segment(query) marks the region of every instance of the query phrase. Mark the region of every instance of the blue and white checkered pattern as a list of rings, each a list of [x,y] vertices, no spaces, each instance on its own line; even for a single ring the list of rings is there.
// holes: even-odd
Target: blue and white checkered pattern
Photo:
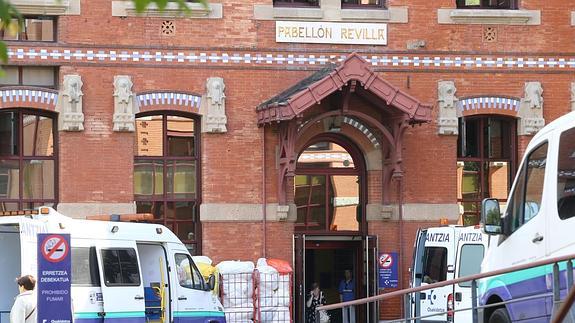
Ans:
[[[137,95],[137,99],[140,106],[165,105],[174,105],[191,107],[193,109],[199,110],[200,107],[201,97],[196,95],[188,94],[184,93],[166,92],[156,92],[152,93],[146,93]]]
[[[226,64],[285,65],[310,66],[331,63],[338,63],[346,59],[347,55],[343,54],[298,54],[272,53],[243,52],[239,53],[216,52],[208,53],[204,52],[164,51],[107,50],[79,49],[70,50],[66,49],[31,48],[9,48],[8,55],[11,60],[23,59],[27,60],[84,61],[157,63],[162,62],[180,64]],[[362,57],[374,66],[389,67],[446,68],[529,69],[544,69],[559,68],[575,69],[575,57],[514,57],[468,56],[464,57],[458,56],[426,56],[422,57],[410,55],[401,56],[377,55],[366,55]]]
[[[44,104],[50,106],[56,106],[58,98],[58,94],[57,93],[39,90],[19,89],[11,89],[7,90],[0,90],[0,99],[2,103],[10,102],[29,103],[37,103]]]
[[[462,112],[466,111],[484,109],[493,109],[508,110],[518,112],[520,104],[520,100],[516,99],[507,98],[499,97],[476,97],[474,98],[461,99],[458,103],[458,107]]]

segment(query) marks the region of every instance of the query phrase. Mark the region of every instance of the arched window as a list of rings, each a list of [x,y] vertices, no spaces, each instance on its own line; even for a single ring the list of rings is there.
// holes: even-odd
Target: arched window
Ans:
[[[57,146],[56,137],[56,120],[52,113],[40,111],[23,109],[0,110],[0,211],[5,211],[27,209],[33,209],[40,206],[55,206],[57,202],[57,154],[55,150]]]
[[[496,198],[505,205],[507,200],[513,173],[516,151],[516,121],[510,117],[488,116],[473,116],[459,119],[458,153],[457,165],[458,201],[462,212],[464,225],[478,224],[482,199],[490,197]]]
[[[196,117],[189,115],[165,113],[151,113],[138,115],[136,122],[136,136],[134,170],[134,193],[138,213],[152,213],[156,222],[168,226],[186,244],[192,255],[200,252],[201,235],[198,212],[200,192],[199,159],[199,123]]]
[[[307,147],[300,155],[297,162],[296,175],[294,179],[294,199],[297,209],[296,231],[361,231],[362,220],[360,192],[362,191],[362,166],[355,164],[351,154],[338,143],[327,141],[319,141]]]

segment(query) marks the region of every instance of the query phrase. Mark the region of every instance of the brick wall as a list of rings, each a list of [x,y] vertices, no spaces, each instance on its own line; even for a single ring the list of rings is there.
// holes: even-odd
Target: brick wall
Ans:
[[[225,63],[208,59],[180,62],[176,59],[157,60],[64,58],[54,59],[13,55],[9,64],[60,65],[60,80],[66,74],[77,73],[83,77],[85,128],[84,132],[60,132],[58,137],[59,163],[59,203],[129,203],[133,201],[133,166],[134,134],[112,132],[113,75],[131,75],[135,92],[170,91],[203,94],[207,77],[222,76],[226,85],[227,134],[201,134],[201,199],[203,203],[256,204],[277,202],[277,151],[278,137],[276,125],[258,128],[255,107],[321,68],[322,64],[296,63]],[[81,51],[131,53],[216,54],[265,56],[324,57],[332,60],[355,51],[367,57],[437,57],[533,59],[570,58],[575,49],[575,30],[570,24],[570,12],[575,9],[567,0],[521,0],[520,5],[523,9],[541,10],[542,24],[537,26],[488,25],[497,31],[496,42],[484,42],[482,36],[485,25],[441,25],[437,23],[437,8],[454,8],[453,0],[388,0],[388,6],[408,6],[409,24],[388,24],[389,45],[385,46],[296,44],[275,43],[275,22],[253,19],[253,4],[271,4],[272,0],[222,1],[224,19],[181,19],[134,17],[111,17],[111,0],[82,1],[82,15],[64,16],[58,20],[58,41],[54,43],[9,43],[11,50]],[[571,67],[559,68],[462,66],[376,64],[372,67],[381,77],[420,100],[434,106],[431,123],[409,128],[404,137],[402,166],[405,172],[404,202],[409,203],[457,203],[456,136],[437,136],[437,81],[454,80],[458,97],[487,96],[521,97],[525,81],[540,81],[544,90],[544,114],[546,123],[570,111],[570,83],[575,81]],[[263,233],[260,221],[203,222],[203,252],[217,262],[226,259],[255,260],[263,254]],[[437,226],[438,222],[404,222],[400,240],[398,222],[369,222],[369,233],[379,236],[380,250],[403,250],[403,287],[407,287],[407,269],[410,262],[414,236],[417,227]],[[288,222],[269,222],[266,227],[266,256],[291,260],[293,224]],[[367,203],[381,203],[381,170],[370,170],[367,176]],[[399,300],[386,302],[381,308],[381,319],[398,317],[400,309]],[[174,36],[161,35],[160,26],[164,20],[174,20],[177,29]],[[406,42],[415,39],[426,40],[425,48],[418,51],[406,51]],[[518,137],[518,158],[524,153],[530,137]],[[364,151],[370,144],[360,134],[350,135]],[[370,104],[363,99],[353,100],[354,108]],[[394,186],[387,193],[394,202],[397,195]],[[265,193],[262,184],[265,169]]]

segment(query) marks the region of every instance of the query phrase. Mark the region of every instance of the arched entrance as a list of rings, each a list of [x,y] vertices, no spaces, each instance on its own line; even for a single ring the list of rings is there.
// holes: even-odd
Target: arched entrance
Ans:
[[[365,257],[362,251],[367,231],[367,224],[364,210],[367,202],[366,167],[362,152],[353,141],[342,134],[330,132],[317,135],[307,142],[298,155],[294,180],[294,199],[297,215],[295,226],[296,238],[302,240],[302,265],[298,277],[306,292],[313,283],[319,284],[328,304],[340,302],[338,287],[347,269],[354,275],[353,283],[357,296],[367,296],[361,287],[365,285],[363,267]],[[341,311],[331,312],[332,321],[336,322],[341,321]],[[364,318],[364,310],[357,312]]]
[[[278,157],[277,192],[278,209],[287,210],[294,221],[294,257],[296,305],[294,316],[297,322],[305,322],[305,300],[312,282],[320,283],[331,303],[339,302],[338,286],[345,270],[351,270],[355,279],[355,297],[360,298],[377,294],[375,271],[378,245],[377,237],[370,236],[366,219],[379,220],[393,202],[396,191],[392,186],[403,180],[403,135],[408,127],[429,122],[431,118],[431,106],[423,104],[413,97],[392,85],[371,69],[371,65],[357,54],[352,54],[339,66],[329,65],[258,106],[258,125],[274,127],[278,135]],[[357,320],[364,322],[377,322],[379,317],[377,307],[357,307]],[[401,197],[396,201],[401,219]]]
[[[305,232],[351,234],[358,234],[366,232],[364,211],[366,202],[365,193],[365,163],[359,149],[349,140],[341,135],[329,134],[323,134],[312,139],[299,154],[296,166],[296,173],[294,181],[294,200],[297,210],[296,231]]]

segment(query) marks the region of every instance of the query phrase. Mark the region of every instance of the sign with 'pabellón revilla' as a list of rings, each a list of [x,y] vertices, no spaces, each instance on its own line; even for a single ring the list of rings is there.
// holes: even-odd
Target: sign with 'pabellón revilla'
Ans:
[[[343,44],[387,45],[387,24],[377,23],[346,23],[324,22],[276,21],[276,42],[297,43],[318,43]]]

